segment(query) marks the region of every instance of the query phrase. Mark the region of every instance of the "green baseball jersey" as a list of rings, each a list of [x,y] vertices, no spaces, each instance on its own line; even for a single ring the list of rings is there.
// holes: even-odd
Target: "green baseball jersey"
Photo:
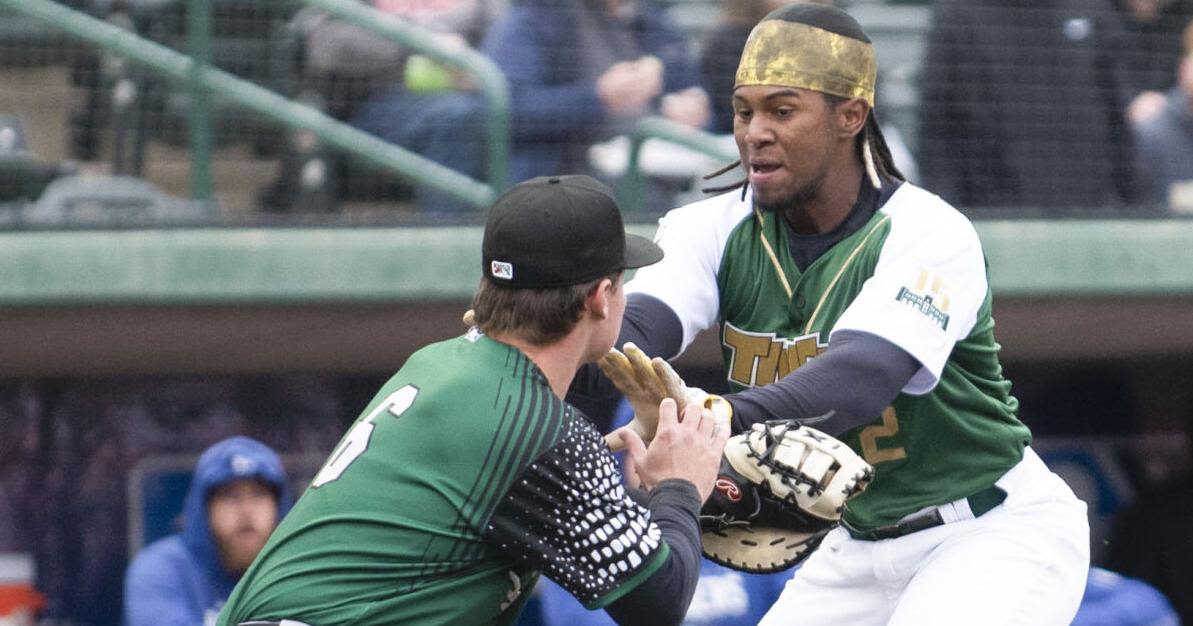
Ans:
[[[921,366],[890,407],[870,422],[838,436],[875,467],[875,479],[867,491],[850,501],[844,516],[860,529],[885,525],[924,508],[960,499],[986,488],[1020,460],[1031,434],[1017,418],[1017,403],[998,361],[985,259],[975,230],[967,219],[939,197],[905,182],[883,203],[864,226],[838,242],[801,271],[792,259],[787,228],[780,215],[752,211],[752,199],[735,191],[676,209],[662,218],[656,239],[666,252],[663,262],[639,270],[627,290],[656,296],[676,312],[684,328],[684,348],[703,329],[719,324],[729,386],[736,390],[776,382],[825,350],[835,331],[848,330],[869,333],[890,341],[914,357]],[[832,383],[849,386],[849,379]]]
[[[604,606],[630,590],[660,567],[669,551],[648,511],[627,496],[611,453],[589,421],[553,394],[544,375],[522,352],[476,332],[420,349],[380,391],[348,431],[237,586],[219,618],[222,626],[249,620],[295,619],[315,626],[391,624],[504,624],[513,623],[542,571],[590,607]]]

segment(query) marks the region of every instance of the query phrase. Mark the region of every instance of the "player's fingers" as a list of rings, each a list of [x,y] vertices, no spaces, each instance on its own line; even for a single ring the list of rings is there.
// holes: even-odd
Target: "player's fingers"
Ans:
[[[726,445],[732,434],[732,429],[729,424],[723,424],[718,422],[713,434],[714,442],[716,442],[718,456]]]
[[[715,437],[722,431],[727,430],[727,427],[720,422],[713,411],[700,405],[694,405],[699,407],[703,425],[707,426],[709,435]]]
[[[690,425],[690,427],[704,437],[711,437],[715,428],[715,423],[712,418],[711,412],[699,405],[694,403],[690,403],[684,406],[682,416],[681,422],[686,425]]]
[[[623,427],[611,432],[605,435],[605,440],[610,449],[611,452],[619,452],[625,449],[625,444],[622,437],[622,432],[627,429]]]
[[[626,484],[628,487],[636,489],[640,487],[642,482],[638,467],[631,459],[628,459],[624,464],[624,475]]]
[[[609,352],[598,360],[597,365],[613,383],[622,391],[636,387],[633,367],[625,355],[613,347]]]
[[[597,362],[602,369],[618,369],[623,362],[627,367],[629,362],[625,360],[625,356],[615,347],[608,349],[606,354],[599,358]]]
[[[674,399],[666,398],[661,401],[659,406],[657,430],[658,434],[670,430],[674,430],[679,426],[678,406]]]
[[[658,398],[667,396],[666,388],[655,372],[649,357],[632,342],[628,342],[623,347],[624,353],[633,368],[634,376],[641,387]]]
[[[701,412],[697,410],[699,406],[692,403],[686,403],[684,404],[677,404],[679,415],[679,422],[692,430],[700,430],[703,419]]]
[[[637,474],[637,468],[645,464],[647,455],[646,446],[641,438],[631,429],[622,428],[612,434],[619,434],[619,438],[622,444],[622,448],[628,451],[629,462],[634,468],[634,473]]]
[[[678,375],[669,363],[665,360],[659,357],[655,357],[651,362],[652,369],[657,377],[661,382],[665,390],[666,395],[677,399],[677,401],[684,401],[687,390],[686,383]]]

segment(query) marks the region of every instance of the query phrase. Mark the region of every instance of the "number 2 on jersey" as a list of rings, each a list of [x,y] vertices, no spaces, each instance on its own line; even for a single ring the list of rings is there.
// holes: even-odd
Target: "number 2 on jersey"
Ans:
[[[906,457],[905,447],[899,447],[880,449],[877,442],[878,438],[892,437],[899,431],[898,419],[893,407],[889,406],[882,412],[882,424],[869,426],[861,431],[859,437],[864,459],[872,465],[887,461],[899,460]]]
[[[339,478],[351,463],[367,450],[374,428],[376,417],[386,411],[398,418],[411,407],[419,391],[417,387],[408,384],[388,396],[371,412],[353,426],[334,451],[312,481],[311,486],[317,488]]]

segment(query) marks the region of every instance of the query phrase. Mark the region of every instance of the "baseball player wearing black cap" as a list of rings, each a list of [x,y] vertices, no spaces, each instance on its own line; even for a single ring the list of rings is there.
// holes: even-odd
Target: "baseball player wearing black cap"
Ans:
[[[649,240],[626,234],[610,190],[589,177],[538,178],[516,186],[496,201],[489,214],[483,241],[483,277],[474,298],[475,324],[464,336],[423,347],[387,382],[349,430],[238,585],[220,616],[220,626],[256,622],[321,626],[387,624],[509,624],[516,620],[541,571],[592,608],[603,607],[621,623],[678,624],[687,609],[700,569],[699,507],[711,491],[727,435],[699,408],[662,404],[660,428],[671,432],[655,438],[648,448],[632,433],[625,440],[650,492],[628,494],[602,436],[578,410],[561,400],[579,365],[605,355],[617,337],[625,305],[622,271],[658,262],[663,252]]]

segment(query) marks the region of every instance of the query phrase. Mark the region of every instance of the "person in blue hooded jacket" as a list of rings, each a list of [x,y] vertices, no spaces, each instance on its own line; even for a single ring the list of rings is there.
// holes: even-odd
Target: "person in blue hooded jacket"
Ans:
[[[184,506],[184,526],[182,531],[152,543],[139,552],[127,570],[124,588],[124,626],[199,626],[212,624],[240,577],[251,563],[292,502],[280,458],[271,448],[250,438],[237,436],[221,441],[207,449],[198,459]]]

